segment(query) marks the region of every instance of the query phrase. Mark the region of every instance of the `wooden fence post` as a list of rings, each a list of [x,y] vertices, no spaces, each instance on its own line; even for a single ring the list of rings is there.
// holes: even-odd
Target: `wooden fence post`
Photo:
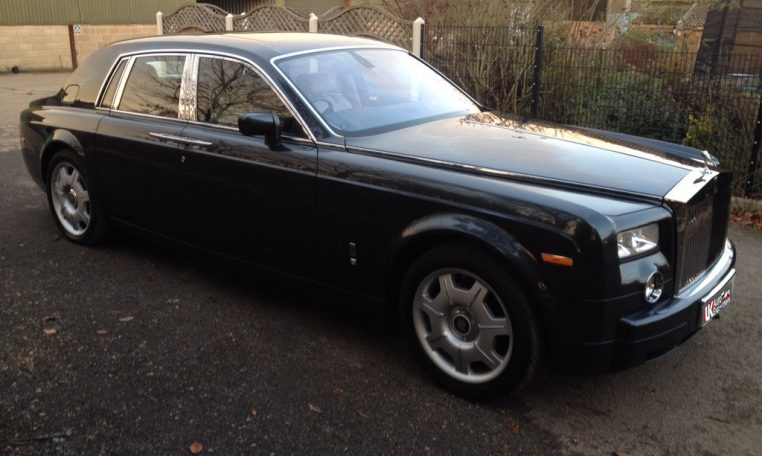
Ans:
[[[234,26],[233,19],[234,18],[233,14],[228,13],[226,17],[225,18],[225,30],[228,31],[232,31],[234,30]]]
[[[160,11],[156,13],[156,18],[157,34],[159,35],[163,35],[163,13]]]
[[[317,33],[318,31],[318,16],[311,12],[309,16],[309,27],[308,29],[310,33]]]
[[[423,53],[423,46],[422,33],[425,22],[423,18],[419,17],[413,22],[413,40],[411,52],[418,57],[422,57]]]

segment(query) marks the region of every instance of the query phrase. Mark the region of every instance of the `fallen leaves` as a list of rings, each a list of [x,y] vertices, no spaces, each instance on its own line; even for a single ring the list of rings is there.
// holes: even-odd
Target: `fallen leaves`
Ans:
[[[110,332],[106,329],[105,329],[101,328],[103,329],[99,329],[95,332],[99,335],[104,336],[102,335],[106,335]]]
[[[760,212],[739,210],[734,210],[731,214],[731,220],[733,223],[762,230],[762,213]]]
[[[334,387],[332,390],[332,394],[335,396],[339,397],[344,395],[345,393],[346,392],[342,389],[337,387]]]
[[[252,408],[250,414],[251,412],[251,416],[257,416],[257,412],[256,408]]]
[[[511,434],[516,435],[520,434],[521,430],[521,427],[519,423],[512,421],[511,421],[506,424],[506,430],[511,433]]]
[[[187,448],[190,453],[194,455],[198,455],[202,453],[204,448],[204,447],[203,443],[198,441],[193,441]]]
[[[322,410],[316,405],[312,403],[308,402],[308,407],[311,413],[312,412],[318,414],[322,413]]]
[[[130,322],[134,320],[134,317],[129,315],[118,318],[120,319],[119,320],[119,321],[125,323]]]
[[[43,324],[43,334],[46,336],[51,336],[57,334],[62,328],[60,317],[57,315],[49,315],[42,318]]]

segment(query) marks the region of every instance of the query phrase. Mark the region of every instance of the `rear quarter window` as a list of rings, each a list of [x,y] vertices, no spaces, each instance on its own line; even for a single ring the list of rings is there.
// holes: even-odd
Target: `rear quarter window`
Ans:
[[[101,101],[101,107],[108,108],[112,108],[115,94],[127,63],[127,59],[123,59],[119,64],[116,70],[115,70],[108,83],[108,85],[104,95]]]

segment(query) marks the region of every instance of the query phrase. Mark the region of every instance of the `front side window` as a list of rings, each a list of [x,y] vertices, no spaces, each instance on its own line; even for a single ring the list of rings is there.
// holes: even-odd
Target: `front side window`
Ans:
[[[185,56],[147,56],[136,58],[126,83],[118,108],[119,110],[159,116],[177,118],[179,106],[180,90],[185,60]]]
[[[481,109],[460,90],[427,66],[402,51],[390,49],[345,49],[300,55],[276,61],[278,67],[333,130],[347,136],[359,136],[386,131],[440,118],[478,113]]]
[[[300,137],[306,137],[304,131],[278,96],[263,78],[252,68],[242,63],[221,58],[201,57],[199,63],[197,90],[197,107],[196,120],[202,122],[237,127],[238,117],[243,114],[253,112],[274,112],[280,117],[283,134]]]

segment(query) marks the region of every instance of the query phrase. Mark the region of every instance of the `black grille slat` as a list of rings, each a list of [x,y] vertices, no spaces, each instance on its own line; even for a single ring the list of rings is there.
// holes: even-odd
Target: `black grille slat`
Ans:
[[[678,244],[676,272],[677,292],[681,291],[700,277],[721,255],[727,233],[727,228],[730,205],[730,175],[723,173],[711,181],[694,196],[687,204],[676,207],[677,223],[677,240]]]

